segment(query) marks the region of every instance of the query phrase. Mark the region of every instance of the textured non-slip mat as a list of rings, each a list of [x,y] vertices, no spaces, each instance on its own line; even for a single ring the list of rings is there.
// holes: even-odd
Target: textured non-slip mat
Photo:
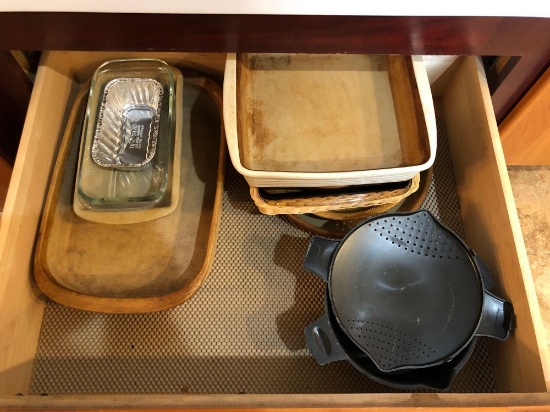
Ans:
[[[109,315],[77,311],[51,302],[47,303],[30,392],[35,393],[316,393],[393,392],[397,390],[372,382],[344,361],[319,367],[305,346],[304,328],[323,313],[324,282],[302,269],[301,265],[310,235],[280,216],[260,215],[249,195],[249,188],[244,179],[228,164],[220,229],[213,266],[208,278],[193,298],[178,307],[162,312],[139,315]],[[462,236],[462,226],[449,151],[442,122],[438,122],[439,141],[432,185],[423,206],[429,210],[443,223]],[[472,356],[454,381],[451,392],[494,392],[495,388],[486,342],[480,339]]]

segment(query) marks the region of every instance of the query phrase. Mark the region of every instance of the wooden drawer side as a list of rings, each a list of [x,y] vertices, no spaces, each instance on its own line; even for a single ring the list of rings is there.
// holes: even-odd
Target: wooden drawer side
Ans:
[[[477,58],[469,57],[464,59],[453,75],[442,95],[442,103],[452,155],[466,241],[484,260],[492,271],[496,280],[496,293],[511,300],[517,316],[517,325],[507,342],[496,342],[491,348],[497,388],[502,391],[523,392],[546,392],[549,387],[548,357],[540,311],[523,240],[489,93],[481,63]]]
[[[2,218],[2,225],[0,231],[0,337],[0,388],[0,394],[24,393],[28,386],[40,330],[44,306],[44,302],[32,280],[31,265],[36,235],[52,163],[54,158],[58,140],[62,132],[62,121],[66,111],[65,106],[70,94],[73,83],[68,76],[68,68],[59,60],[47,54],[38,72],[30,103],[26,122],[24,127]]]

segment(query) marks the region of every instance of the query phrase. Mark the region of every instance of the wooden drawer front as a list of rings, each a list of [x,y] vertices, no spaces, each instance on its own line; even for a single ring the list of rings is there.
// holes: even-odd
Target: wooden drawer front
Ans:
[[[89,394],[84,396],[60,395],[41,397],[28,394],[45,305],[45,300],[33,283],[31,271],[35,239],[57,146],[78,87],[91,75],[99,63],[122,55],[114,53],[49,52],[44,54],[35,85],[0,229],[0,336],[4,337],[0,342],[0,407],[54,408],[127,407],[157,408],[164,407],[254,407],[439,406],[493,406],[550,404],[548,358],[542,322],[508,178],[490,98],[480,61],[472,57],[458,59],[438,82],[436,101],[440,102],[449,139],[466,241],[487,263],[495,275],[498,292],[513,302],[517,317],[517,328],[506,342],[495,342],[490,351],[498,394],[404,394],[264,395],[121,395]],[[222,74],[225,55],[170,53],[153,55],[174,64],[205,70],[215,75]],[[125,54],[125,58],[144,54]]]

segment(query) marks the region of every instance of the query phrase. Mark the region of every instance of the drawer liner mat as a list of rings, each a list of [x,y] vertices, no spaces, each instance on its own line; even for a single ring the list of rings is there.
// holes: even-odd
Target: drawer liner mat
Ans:
[[[177,307],[161,312],[138,315],[112,315],[78,311],[49,301],[46,307],[30,389],[34,394],[79,393],[356,393],[401,391],[371,381],[344,361],[319,367],[305,346],[304,328],[323,314],[324,282],[303,270],[301,264],[311,235],[280,216],[268,216],[260,213],[250,197],[248,185],[228,162],[219,237],[212,270],[199,291],[188,301]],[[449,150],[443,123],[438,118],[438,149],[431,186],[422,207],[428,209],[443,223],[463,237],[463,231]],[[474,353],[455,380],[449,392],[496,392],[486,340],[479,338]]]

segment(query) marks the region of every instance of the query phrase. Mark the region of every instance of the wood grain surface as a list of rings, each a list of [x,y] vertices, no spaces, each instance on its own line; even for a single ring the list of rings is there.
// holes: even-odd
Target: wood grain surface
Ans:
[[[550,165],[550,69],[545,73],[499,127],[505,157],[508,165]]]
[[[78,397],[67,395],[13,397],[9,402],[0,398],[0,411],[17,409],[28,411],[57,410],[83,411],[87,410],[108,411],[135,411],[139,410],[156,411],[215,411],[219,410],[239,412],[253,410],[259,412],[292,411],[301,412],[328,411],[401,411],[405,412],[420,411],[463,411],[468,410],[488,412],[550,411],[550,393],[522,393],[470,394],[424,393],[405,394],[377,393],[379,394],[311,395],[246,395],[228,394],[215,397],[208,395],[160,395],[156,394],[126,395],[96,395],[84,394]]]
[[[58,138],[62,133],[62,122],[66,106],[58,104],[43,104],[44,101],[67,101],[71,92],[72,84],[65,74],[63,64],[57,60],[46,57],[43,61],[44,65],[37,73],[36,84],[29,105],[29,117],[22,132],[19,151],[13,170],[12,177],[3,212],[0,233],[0,311],[0,328],[3,336],[9,336],[9,339],[0,339],[0,368],[1,372],[0,393],[16,393],[19,387],[28,385],[32,371],[32,362],[36,353],[36,344],[38,340],[44,307],[44,303],[35,285],[29,281],[29,270],[35,243],[36,235],[50,173],[51,160],[56,150]]]
[[[545,53],[549,47],[540,34],[550,27],[549,19],[510,17],[421,17],[347,16],[225,15],[99,13],[5,12],[0,14],[0,48],[50,50],[128,50],[189,51],[334,53],[338,52],[384,54],[390,52],[400,54],[467,54],[522,55],[528,53]]]
[[[547,391],[550,386],[548,379],[548,350],[533,281],[527,257],[497,128],[496,122],[486,114],[490,109],[490,97],[486,82],[480,74],[480,63],[478,59],[465,59],[456,72],[443,93],[442,104],[452,156],[465,236],[469,245],[484,261],[493,273],[497,274],[495,292],[513,302],[516,319],[515,337],[500,345],[491,345],[491,351],[497,387],[506,387],[522,393],[528,387],[540,392]]]
[[[457,412],[464,411],[464,407],[451,407],[442,409],[438,407],[402,407],[396,408],[364,407],[362,408],[263,408],[255,408],[253,412],[373,412],[388,411],[411,412],[434,411],[440,411]],[[475,411],[482,412],[545,412],[550,411],[550,406],[501,406],[499,407],[475,407]],[[168,409],[147,409],[148,412],[217,412],[221,410],[217,408],[201,409],[175,408]],[[101,412],[131,412],[144,411],[140,408],[136,409],[116,409],[104,408],[102,409],[94,409],[94,411]],[[222,409],[226,412],[250,412],[252,409],[241,408],[239,409]],[[72,412],[82,412],[90,409],[79,409]],[[0,412],[7,412],[7,409],[0,409]],[[31,410],[23,409],[23,412]]]

